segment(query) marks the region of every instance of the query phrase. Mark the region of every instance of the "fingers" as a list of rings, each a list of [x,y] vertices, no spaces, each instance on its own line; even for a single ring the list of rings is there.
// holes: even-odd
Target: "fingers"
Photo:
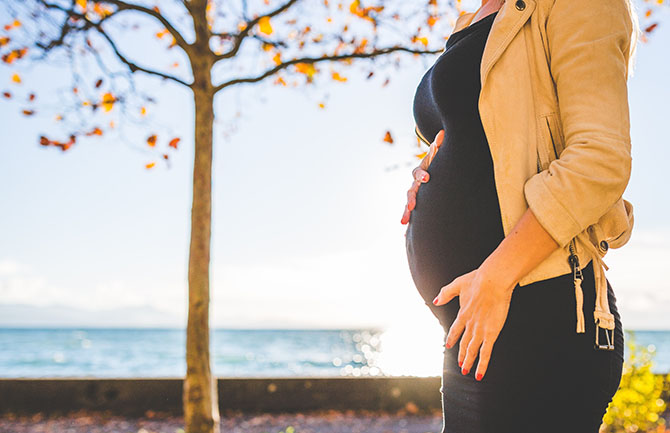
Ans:
[[[452,300],[455,296],[459,295],[461,286],[460,286],[462,280],[456,279],[447,285],[442,287],[440,291],[433,301],[433,304],[438,306],[443,305],[447,303]]]
[[[462,336],[459,345],[458,359],[458,363],[459,367],[462,367],[463,371],[467,371],[466,370],[463,365],[465,359],[468,346],[473,336],[472,333],[473,327],[466,325]]]
[[[431,144],[428,152],[426,156],[422,160],[420,164],[420,168],[426,170],[429,166],[434,158],[435,155],[442,144],[444,134],[444,130],[440,130],[436,136],[435,140]]]
[[[418,166],[413,170],[412,174],[415,181],[423,182],[427,182],[429,177],[429,173],[425,169],[420,166]]]
[[[463,375],[467,375],[472,367],[476,358],[483,340],[483,333],[478,329],[474,329],[472,333],[468,333],[468,341],[461,344],[461,350],[464,346],[463,354],[459,353],[459,359],[463,359],[461,366]]]
[[[410,211],[411,211],[415,208],[416,202],[416,195],[421,182],[420,180],[415,180],[412,184],[412,185],[407,192],[407,203],[409,210]]]
[[[449,348],[453,347],[456,342],[463,331],[465,327],[465,321],[463,318],[462,309],[460,309],[455,320],[450,327],[448,332],[447,337],[446,347]]]
[[[406,204],[404,212],[401,218],[401,224],[406,224],[409,222],[410,212]]]
[[[427,156],[428,158],[427,164],[430,165],[435,156],[435,155],[441,146],[443,141],[444,134],[444,130],[440,130],[431,146],[430,150]]]
[[[428,153],[422,160],[419,166],[412,171],[413,178],[415,179],[407,194],[407,204],[401,218],[401,224],[407,224],[409,221],[411,211],[416,207],[416,194],[421,183],[428,182],[430,175],[427,170],[441,144],[442,144],[444,135],[444,130],[440,130],[437,135],[434,141],[431,145]]]
[[[415,180],[407,192],[407,203],[401,219],[401,224],[408,224],[411,211],[415,208],[416,204],[416,195],[418,191],[420,184],[428,181],[429,177],[429,173],[417,166],[412,173]]]
[[[437,145],[438,149],[442,144],[445,132],[443,129],[441,130],[440,130],[436,136],[435,141]]]
[[[479,361],[476,374],[476,380],[481,380],[486,372],[491,356],[494,343],[493,338],[484,338],[479,355]]]

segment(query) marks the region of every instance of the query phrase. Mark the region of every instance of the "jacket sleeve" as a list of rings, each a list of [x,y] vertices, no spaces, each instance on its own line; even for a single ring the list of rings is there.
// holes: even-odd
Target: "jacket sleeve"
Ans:
[[[524,195],[529,206],[539,222],[561,247],[567,245],[573,237],[598,220],[622,195],[629,181],[631,169],[630,128],[627,81],[629,53],[633,27],[627,0],[586,0],[578,3],[573,0],[556,0],[547,18],[546,27],[550,67],[557,93],[560,119],[564,137],[564,150],[546,169],[528,179],[524,186]]]

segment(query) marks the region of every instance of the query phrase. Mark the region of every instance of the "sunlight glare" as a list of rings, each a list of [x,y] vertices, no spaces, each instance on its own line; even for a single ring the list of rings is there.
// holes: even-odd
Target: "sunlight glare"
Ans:
[[[393,376],[417,376],[424,377],[441,375],[444,352],[444,331],[437,321],[429,313],[412,320],[404,321],[402,326],[396,326],[386,329],[380,336],[381,343],[377,363],[384,375]]]

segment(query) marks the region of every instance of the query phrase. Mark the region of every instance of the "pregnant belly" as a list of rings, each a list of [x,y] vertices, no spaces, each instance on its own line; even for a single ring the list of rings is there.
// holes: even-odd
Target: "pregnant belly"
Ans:
[[[447,146],[442,146],[428,169],[430,177],[428,182],[420,185],[416,198],[416,206],[410,215],[410,219],[406,232],[406,248],[410,272],[417,288],[426,302],[430,303],[442,287],[461,275],[477,268],[502,240],[503,233],[492,170],[484,158],[475,158],[472,151],[466,153],[461,157]]]

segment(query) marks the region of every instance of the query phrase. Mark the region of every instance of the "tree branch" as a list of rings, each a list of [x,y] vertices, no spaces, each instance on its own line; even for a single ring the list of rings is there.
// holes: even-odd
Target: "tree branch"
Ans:
[[[82,28],[73,27],[69,24],[67,18],[63,25],[60,37],[52,41],[47,45],[36,43],[37,46],[47,51],[54,47],[63,45],[65,36],[72,30],[85,32],[90,28],[97,30],[108,42],[119,59],[126,64],[132,73],[140,71],[174,81],[180,84],[190,87],[190,84],[174,76],[142,67],[131,61],[121,54],[113,40],[109,36],[102,27],[102,23],[112,15],[116,15],[119,11],[113,13],[97,22],[90,21],[85,14],[78,13],[71,9],[65,9],[59,5],[47,3],[45,0],[39,0],[44,6],[50,9],[57,9],[63,11],[69,17],[74,17],[85,22],[86,25]]]
[[[269,18],[285,11],[298,2],[300,0],[288,0],[285,4],[266,14],[257,17],[250,21],[247,21],[244,29],[237,34],[227,33],[223,33],[211,34],[214,36],[225,38],[234,37],[234,42],[233,47],[227,52],[215,56],[215,62],[222,59],[234,57],[236,55],[240,48],[244,39],[248,36],[251,30],[261,19],[266,17]]]
[[[129,67],[130,71],[133,73],[137,71],[141,71],[151,75],[155,75],[161,77],[165,79],[169,79],[185,86],[190,87],[193,85],[188,83],[174,76],[157,71],[151,70],[140,66],[130,61],[124,56],[120,53],[114,42],[107,34],[102,28],[96,25],[95,27],[98,32],[108,41],[118,58]]]
[[[176,28],[160,13],[155,10],[139,5],[128,3],[121,0],[104,0],[105,3],[109,3],[117,6],[119,11],[120,12],[126,10],[132,10],[147,14],[157,19],[170,33],[175,39],[178,46],[189,54],[191,45],[187,42]],[[189,11],[191,10],[186,6]]]
[[[298,63],[316,64],[325,61],[336,61],[354,58],[371,58],[395,52],[403,51],[414,54],[436,54],[442,52],[443,49],[431,51],[425,51],[415,50],[404,47],[391,47],[381,49],[368,53],[357,53],[332,56],[325,56],[318,58],[297,58],[280,64],[256,77],[240,78],[233,79],[222,83],[213,88],[215,93],[226,87],[241,83],[252,83],[260,81],[272,75],[281,70]]]

